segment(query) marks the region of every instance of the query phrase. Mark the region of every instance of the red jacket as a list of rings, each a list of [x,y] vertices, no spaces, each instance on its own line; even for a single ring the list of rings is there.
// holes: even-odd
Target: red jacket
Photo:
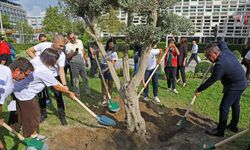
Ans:
[[[10,48],[7,42],[5,41],[0,41],[0,55],[7,54],[11,55],[9,54],[11,54]]]
[[[165,61],[164,66],[167,67],[177,67],[177,55],[178,57],[176,49],[173,47],[172,47],[168,49],[170,50],[167,52],[167,56],[165,57]]]

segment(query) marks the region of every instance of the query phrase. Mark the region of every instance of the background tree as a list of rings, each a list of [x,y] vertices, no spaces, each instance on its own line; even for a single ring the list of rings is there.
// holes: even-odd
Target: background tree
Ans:
[[[9,20],[9,16],[7,15],[2,15],[3,28],[8,29],[12,28],[11,27],[11,25]]]
[[[151,47],[152,42],[158,39],[164,32],[157,25],[158,13],[162,11],[162,8],[166,9],[171,6],[177,1],[173,0],[133,0],[138,5],[134,5],[135,9],[140,11],[140,15],[141,14],[147,17],[149,21],[146,25],[142,25],[132,26],[128,27],[125,33],[133,40],[134,39],[140,40],[142,44],[143,50],[140,61],[138,73],[131,79],[130,78],[129,73],[124,74],[125,81],[124,79],[123,83],[118,77],[113,66],[110,62],[107,62],[109,68],[113,79],[117,89],[119,93],[125,104],[127,128],[132,132],[136,131],[143,138],[146,132],[146,127],[145,122],[141,115],[139,108],[139,101],[137,97],[137,90],[146,69],[147,63],[148,58]],[[83,18],[88,28],[86,30],[91,36],[91,37],[95,39],[97,43],[101,53],[104,57],[107,56],[102,43],[100,39],[100,35],[96,31],[95,25],[96,21],[96,18],[100,16],[101,12],[105,12],[111,7],[117,7],[117,2],[113,2],[108,0],[84,0],[80,1],[76,0],[64,0],[66,4],[67,8],[73,11],[77,15]],[[128,71],[129,69],[128,60],[123,58],[123,69]],[[126,5],[121,5],[125,8]],[[126,4],[132,4],[131,2]],[[131,7],[131,5],[127,5],[127,6]],[[129,1],[133,1],[131,0],[126,0]]]
[[[98,27],[100,27],[102,31],[105,31],[110,33],[110,37],[113,34],[115,34],[119,32],[125,25],[123,22],[121,22],[117,16],[117,10],[115,10],[115,9],[111,7],[106,15],[102,15],[102,16],[98,18]]]
[[[19,35],[21,42],[30,42],[32,40],[33,36],[33,31],[32,27],[28,24],[27,20],[23,21],[18,21],[16,24],[16,31],[20,32],[19,33]]]

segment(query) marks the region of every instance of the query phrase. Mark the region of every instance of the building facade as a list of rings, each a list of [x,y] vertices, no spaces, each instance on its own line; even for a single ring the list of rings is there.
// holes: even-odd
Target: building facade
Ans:
[[[241,44],[245,44],[250,36],[250,0],[177,0],[176,5],[168,9],[168,11],[172,12],[180,16],[184,16],[192,21],[194,30],[193,33],[189,33],[185,32],[181,33],[178,37],[188,37],[191,39],[195,39],[199,42],[206,43],[215,40],[214,35],[214,29],[217,24],[217,40],[224,40],[230,43]],[[134,14],[133,24],[145,24],[147,20],[145,17]],[[117,16],[121,21],[126,23],[127,19],[127,14],[124,10],[118,9]],[[102,32],[101,35],[104,36],[111,36],[106,32]],[[173,35],[167,35],[170,37]]]
[[[194,23],[194,33],[182,33],[181,37],[182,36],[192,37],[197,39],[200,42],[206,42],[213,41],[215,32],[217,31],[217,39],[220,40],[222,39],[230,43],[241,44],[245,44],[248,39],[250,35],[250,25],[249,21],[250,11],[250,0],[179,0],[175,6],[169,9],[170,11],[176,14],[181,16],[185,16],[189,19]],[[217,30],[215,31],[213,30],[217,24]]]
[[[28,24],[35,30],[41,30],[43,27],[43,22],[45,15],[45,13],[41,13],[40,16],[29,16],[27,17],[28,21]]]
[[[10,23],[15,27],[16,23],[20,21],[25,21],[27,19],[26,16],[26,12],[22,7],[21,5],[13,2],[11,2],[7,0],[0,0],[0,10],[2,15],[7,15],[9,18]]]

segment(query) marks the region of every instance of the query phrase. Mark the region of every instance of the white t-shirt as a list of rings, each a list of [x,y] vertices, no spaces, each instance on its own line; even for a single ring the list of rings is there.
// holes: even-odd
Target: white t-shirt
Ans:
[[[84,48],[81,40],[77,39],[76,38],[76,43],[74,43],[68,42],[66,45],[66,52],[67,54],[71,52],[75,52],[78,47],[78,54],[81,54],[82,58],[84,53]]]
[[[157,64],[156,57],[155,56],[159,55],[160,51],[160,49],[151,49],[149,56],[148,62],[146,70],[151,70],[155,68]]]
[[[250,61],[250,49],[245,56],[245,60],[246,59]]]
[[[59,58],[57,61],[55,66],[50,68],[50,69],[53,73],[54,76],[58,76],[59,74],[59,69],[60,67],[64,67],[65,65],[66,56],[65,55],[61,50]],[[36,56],[40,56],[40,55],[45,49],[50,48],[51,48],[53,43],[49,42],[42,42],[44,43],[40,43],[35,46],[34,45],[35,53],[39,55]]]
[[[41,62],[40,57],[35,57],[35,58],[31,60],[31,62],[33,65],[35,69],[33,73],[30,73],[28,77],[23,80],[19,81],[20,82],[15,82],[14,89],[14,93],[17,98],[18,99],[22,101],[27,101],[33,99],[36,95],[37,94],[43,90],[45,86],[52,86],[57,85],[60,83],[54,77],[50,69]]]
[[[108,51],[107,54],[110,60],[113,61],[113,60],[117,61],[118,60],[118,56],[117,52],[113,51]],[[104,58],[102,58],[101,63],[101,64],[105,64],[106,65],[107,64]]]
[[[47,48],[51,48],[52,44],[51,42],[44,42],[40,43],[34,46],[35,51],[35,55],[37,56],[41,56],[39,55]]]
[[[5,100],[12,92],[14,87],[13,80],[11,72],[11,70],[7,67],[3,65],[0,65],[0,73],[1,71],[0,76],[0,104],[4,105]]]

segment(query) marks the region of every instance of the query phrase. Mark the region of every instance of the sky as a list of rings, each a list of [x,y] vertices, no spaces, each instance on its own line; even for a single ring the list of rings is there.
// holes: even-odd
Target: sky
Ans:
[[[8,0],[16,3],[23,5],[22,6],[26,11],[28,16],[39,16],[41,12],[45,12],[47,7],[51,6],[55,6],[59,3],[58,2],[57,0]]]

